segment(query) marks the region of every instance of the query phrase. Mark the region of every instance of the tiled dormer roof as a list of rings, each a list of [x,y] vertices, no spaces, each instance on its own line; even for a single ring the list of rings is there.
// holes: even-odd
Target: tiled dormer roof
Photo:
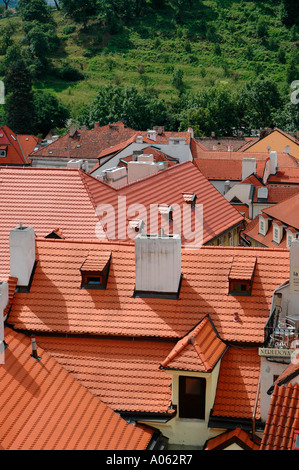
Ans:
[[[184,338],[180,340],[161,364],[161,367],[166,369],[183,370],[202,372],[211,372],[218,361],[226,349],[226,345],[217,335],[209,318],[206,317],[188,334]]]
[[[229,449],[231,445],[236,445],[244,450],[259,450],[260,446],[260,439],[252,440],[252,435],[238,427],[232,430],[227,431],[213,438],[209,439],[205,446],[204,450],[222,450]]]

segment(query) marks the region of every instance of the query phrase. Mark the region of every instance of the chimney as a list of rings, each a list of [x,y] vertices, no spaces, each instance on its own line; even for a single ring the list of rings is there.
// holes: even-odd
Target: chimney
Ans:
[[[255,174],[256,170],[256,159],[252,158],[243,158],[242,161],[242,180],[253,174]]]
[[[190,127],[189,126],[188,131],[190,134],[191,138],[194,138],[194,132],[192,127]]]
[[[100,123],[98,122],[94,122],[94,128],[99,128],[100,127]]]
[[[224,187],[224,194],[225,194],[229,191],[231,183],[228,179],[226,182],[225,180]]]
[[[269,157],[270,155],[270,173],[271,175],[275,175],[277,171],[277,152],[275,151],[271,151]]]
[[[139,233],[135,239],[135,272],[136,278],[135,291],[135,295],[145,297],[164,297],[177,298],[179,293],[181,278],[181,239],[180,235],[172,235],[164,234],[162,230],[158,235],[152,235],[143,233]]]
[[[24,227],[21,222],[20,225],[10,231],[9,239],[10,249],[10,275],[14,277],[18,278],[17,286],[20,288],[24,288],[24,290],[28,290],[35,265],[35,235],[33,227]]]
[[[299,292],[299,238],[294,238],[290,246],[290,293],[293,294],[298,294]]]
[[[153,129],[154,130],[147,130],[147,138],[152,140],[155,141],[156,141],[157,137],[157,131]]]
[[[8,303],[9,298],[9,294],[8,283],[6,282],[0,282],[0,364],[4,364],[4,352],[5,348],[4,333],[4,311]]]

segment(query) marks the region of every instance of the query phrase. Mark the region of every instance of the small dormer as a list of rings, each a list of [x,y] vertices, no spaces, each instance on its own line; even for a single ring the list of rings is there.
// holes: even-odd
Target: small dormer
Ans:
[[[7,155],[7,145],[0,145],[0,158],[2,157],[6,157]]]
[[[158,209],[160,214],[163,216],[169,220],[167,221],[173,221],[173,207],[169,205],[165,204],[159,204]]]
[[[188,204],[190,204],[193,209],[195,208],[196,201],[197,197],[196,194],[191,191],[192,192],[187,192],[189,191],[182,193],[184,201]]]
[[[252,258],[241,256],[234,256],[230,270],[228,278],[229,278],[229,295],[250,296],[251,294],[254,275],[256,264],[256,257],[250,257]]]
[[[296,238],[297,234],[297,230],[290,226],[286,228],[286,244],[287,248],[290,248],[292,241]]]
[[[81,275],[81,288],[88,289],[105,289],[107,285],[108,278],[110,266],[111,256],[111,251],[105,252],[95,252],[89,253],[82,265],[80,269]]]
[[[283,235],[283,223],[277,220],[273,220],[272,224],[273,232],[273,237],[272,241],[276,244],[279,245],[281,242]]]
[[[268,218],[265,214],[259,214],[259,234],[263,236],[265,236],[266,235],[268,231],[268,227],[269,223]]]

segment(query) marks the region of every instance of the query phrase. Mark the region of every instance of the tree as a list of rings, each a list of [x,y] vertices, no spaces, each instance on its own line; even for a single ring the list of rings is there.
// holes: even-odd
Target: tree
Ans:
[[[45,0],[19,0],[18,5],[18,10],[20,14],[25,32],[31,27],[32,22],[37,21],[41,24],[53,25],[55,24],[52,16],[51,11],[47,4]]]
[[[50,129],[57,128],[64,128],[69,117],[70,116],[68,108],[61,104],[55,96],[49,93],[44,92],[40,91],[36,91],[34,94],[34,107],[35,111],[34,126],[35,134],[39,134],[46,135]]]
[[[298,25],[299,23],[299,13],[298,0],[282,0],[281,7],[281,19],[283,23],[287,26]]]
[[[106,86],[99,89],[96,97],[89,109],[85,109],[79,118],[80,123],[88,126],[92,126],[94,122],[99,121],[103,125],[113,122],[122,121],[126,125],[135,129],[144,130],[155,125],[164,125],[167,120],[168,116],[167,108],[164,102],[157,97],[144,92],[138,92],[136,88],[132,87],[128,88],[123,88],[116,86]]]
[[[89,18],[97,13],[97,0],[61,0],[61,6],[63,11],[71,18],[76,22],[83,24],[83,28],[86,29]]]
[[[34,129],[34,109],[31,76],[26,67],[25,62],[18,47],[14,45],[9,47],[6,55],[5,62],[6,67],[4,80],[6,93],[4,109],[5,113],[5,120],[7,125],[16,133],[32,133]]]
[[[240,121],[239,125],[249,128],[256,128],[273,127],[273,114],[281,105],[281,97],[276,85],[275,82],[268,78],[262,76],[255,81],[252,81],[245,85],[239,96],[238,106],[240,113]]]

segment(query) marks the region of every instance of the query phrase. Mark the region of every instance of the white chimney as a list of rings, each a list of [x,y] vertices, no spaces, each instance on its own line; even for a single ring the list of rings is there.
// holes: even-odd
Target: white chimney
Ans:
[[[164,168],[164,164],[163,166],[159,164],[149,161],[130,161],[127,166],[128,174],[128,183],[132,183],[133,182],[157,173],[163,168]]]
[[[79,160],[71,160],[67,162],[67,168],[70,169],[81,169],[83,165],[83,160],[81,159]]]
[[[5,345],[4,338],[4,311],[8,303],[9,298],[9,294],[8,283],[6,282],[0,282],[0,364],[4,364],[5,360],[4,359],[4,355]]]
[[[152,139],[150,140],[156,141],[157,135],[157,131],[155,130],[147,130],[147,138]]]
[[[242,161],[242,180],[255,173],[256,171],[256,159],[254,158],[243,158]]]
[[[33,227],[23,227],[21,222],[20,225],[10,231],[9,239],[10,249],[10,275],[14,277],[18,278],[17,286],[28,287],[36,260],[35,255],[35,235]]]
[[[297,294],[299,293],[299,239],[297,238],[292,240],[292,242],[290,246],[290,293]]]
[[[139,233],[135,239],[135,267],[136,279],[135,292],[142,294],[178,294],[181,278],[181,239],[180,235],[167,235],[162,233],[158,235],[151,235],[143,233]]]
[[[269,156],[270,158],[270,173],[271,175],[275,175],[277,171],[277,152],[275,151],[271,151]]]
[[[189,126],[188,131],[190,134],[191,138],[194,138],[194,132],[192,127],[190,127]]]

